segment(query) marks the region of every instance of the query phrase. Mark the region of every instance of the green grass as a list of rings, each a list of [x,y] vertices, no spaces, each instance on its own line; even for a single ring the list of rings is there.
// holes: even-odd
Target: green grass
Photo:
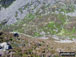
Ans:
[[[23,13],[23,12],[22,8],[17,9],[21,12],[19,13]]]
[[[70,31],[64,28],[65,25],[66,25],[67,16],[65,14],[60,13],[56,15],[56,17],[58,21],[55,22],[55,21],[49,21],[45,26],[38,27],[38,31],[36,32],[36,27],[32,27],[31,25],[33,24],[29,24],[30,22],[35,23],[33,22],[34,19],[39,18],[39,19],[42,19],[43,18],[43,16],[41,16],[40,17],[38,16],[36,17],[37,16],[31,13],[26,16],[23,20],[18,20],[18,22],[15,23],[15,24],[12,24],[13,25],[7,26],[6,27],[4,26],[3,30],[10,30],[10,31],[16,31],[21,33],[25,33],[26,30],[27,32],[32,32],[33,34],[29,34],[36,37],[38,37],[43,35],[40,35],[40,32],[43,31],[46,33],[46,35],[48,35],[48,31],[51,35],[61,35],[64,36],[64,35],[67,36],[67,35],[71,37],[72,36],[72,34],[76,33],[76,30],[74,26],[73,29]],[[23,26],[25,24],[25,26]],[[67,22],[68,23],[68,22]],[[8,29],[9,28],[9,29]],[[31,29],[31,30],[30,30]],[[71,36],[70,35],[71,35]]]
[[[40,33],[36,32],[35,31],[34,36],[39,37],[37,36],[41,36]]]
[[[59,9],[58,11],[66,13],[74,12],[75,10],[75,6],[73,4],[67,5],[69,6],[66,5],[60,8]]]
[[[16,14],[15,17],[19,16],[18,15],[18,12],[16,10]]]

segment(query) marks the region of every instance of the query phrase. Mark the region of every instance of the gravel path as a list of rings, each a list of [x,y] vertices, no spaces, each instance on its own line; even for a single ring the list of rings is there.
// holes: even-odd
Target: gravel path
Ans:
[[[75,11],[71,13],[67,13],[68,16],[76,16],[76,9]]]
[[[69,40],[59,40],[61,41],[56,41],[54,42],[63,43],[73,43],[75,41]]]

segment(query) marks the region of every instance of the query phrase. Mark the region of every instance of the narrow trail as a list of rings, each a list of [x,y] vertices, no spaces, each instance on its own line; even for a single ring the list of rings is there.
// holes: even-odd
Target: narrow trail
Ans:
[[[44,39],[40,38],[42,39],[38,38],[31,38],[23,37],[27,42],[26,38],[30,41],[28,42],[33,41],[31,42],[36,44],[37,43],[44,42],[43,45],[47,48],[54,48],[52,49],[56,52],[61,52],[59,51],[66,52],[72,52],[76,51],[76,42],[74,41],[69,40],[65,41],[66,40],[58,41],[52,38]],[[47,47],[48,44],[49,47]]]

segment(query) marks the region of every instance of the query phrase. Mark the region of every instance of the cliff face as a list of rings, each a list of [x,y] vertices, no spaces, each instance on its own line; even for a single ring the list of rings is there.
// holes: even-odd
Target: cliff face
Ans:
[[[13,2],[9,7],[5,8],[1,7],[0,14],[0,21],[4,21],[6,18],[6,20],[9,19],[7,23],[8,24],[12,24],[16,22],[16,21],[24,18],[28,13],[32,13],[38,15],[43,14],[47,14],[52,12],[52,10],[55,10],[51,8],[55,7],[58,3],[59,5],[59,1],[60,2],[65,5],[68,4],[66,5],[73,4],[74,4],[74,0],[17,0]],[[8,3],[8,2],[7,1],[7,3]],[[67,3],[66,4],[66,2],[67,2]],[[58,7],[59,7],[59,6],[58,5]]]

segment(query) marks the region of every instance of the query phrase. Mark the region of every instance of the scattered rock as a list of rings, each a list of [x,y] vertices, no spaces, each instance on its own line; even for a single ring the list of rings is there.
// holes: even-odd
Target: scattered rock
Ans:
[[[0,32],[0,36],[3,35],[3,32]]]
[[[1,49],[1,50],[5,51],[11,49],[12,49],[11,45],[10,45],[6,42],[2,42],[4,43],[0,43]]]
[[[14,33],[14,37],[19,37],[19,34],[18,33]]]

